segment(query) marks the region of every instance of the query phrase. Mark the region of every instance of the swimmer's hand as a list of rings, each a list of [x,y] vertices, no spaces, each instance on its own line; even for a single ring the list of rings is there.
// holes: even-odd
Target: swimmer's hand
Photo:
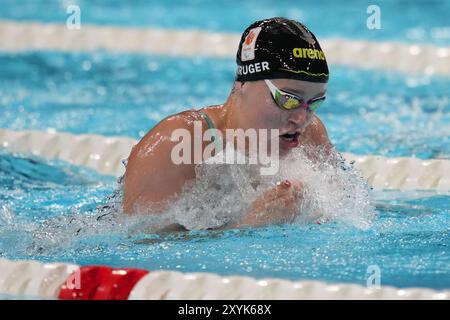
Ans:
[[[299,206],[303,197],[303,184],[299,181],[293,181],[285,180],[280,182],[274,187],[266,191],[253,202],[248,214],[238,223],[230,227],[259,226],[270,224],[279,224],[291,222],[293,221],[299,211]]]

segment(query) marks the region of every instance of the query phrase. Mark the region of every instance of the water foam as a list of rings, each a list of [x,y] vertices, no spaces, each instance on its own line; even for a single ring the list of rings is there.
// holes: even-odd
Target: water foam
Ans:
[[[196,180],[186,185],[179,198],[172,202],[163,213],[153,213],[150,205],[145,208],[146,214],[125,215],[122,210],[122,183],[106,201],[106,205],[95,208],[72,208],[71,212],[49,218],[43,221],[24,222],[8,208],[2,208],[1,220],[4,229],[13,230],[15,225],[19,225],[22,230],[7,233],[31,237],[25,241],[26,247],[19,250],[28,255],[48,255],[61,249],[76,250],[78,241],[99,235],[116,235],[123,239],[150,233],[174,230],[180,230],[174,226],[190,230],[218,229],[239,221],[245,216],[254,200],[266,190],[275,186],[277,182],[287,179],[292,181],[299,180],[304,186],[304,200],[300,203],[298,215],[293,224],[302,225],[315,222],[339,221],[364,229],[370,226],[375,214],[366,182],[359,171],[344,161],[335,150],[329,156],[318,150],[300,148],[281,161],[278,174],[271,176],[261,176],[258,165],[215,163],[214,159],[196,167]],[[314,160],[309,154],[317,155]],[[13,237],[12,242],[18,237]]]
[[[280,161],[280,168],[278,174],[271,176],[259,176],[259,168],[255,165],[218,163],[222,157],[220,153],[205,163],[197,166],[195,182],[187,184],[178,199],[172,202],[167,210],[161,214],[152,214],[137,218],[145,221],[146,228],[150,231],[167,227],[171,224],[177,224],[189,230],[197,230],[223,227],[229,224],[238,222],[245,216],[254,200],[267,189],[272,188],[281,180],[300,181],[304,186],[304,200],[299,204],[300,209],[294,223],[301,224],[316,222],[341,221],[360,228],[368,228],[375,215],[375,209],[371,201],[369,188],[360,171],[344,161],[335,150],[328,154],[319,149],[315,150],[300,148],[290,154],[287,158]],[[141,210],[151,214],[151,207],[147,206]],[[316,154],[313,160],[310,154]],[[226,149],[226,153],[234,150]]]

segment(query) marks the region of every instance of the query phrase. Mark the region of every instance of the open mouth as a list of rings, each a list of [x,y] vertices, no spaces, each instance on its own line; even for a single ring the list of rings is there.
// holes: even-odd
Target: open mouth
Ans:
[[[279,136],[281,139],[287,142],[292,142],[297,141],[300,134],[299,132],[289,132]]]

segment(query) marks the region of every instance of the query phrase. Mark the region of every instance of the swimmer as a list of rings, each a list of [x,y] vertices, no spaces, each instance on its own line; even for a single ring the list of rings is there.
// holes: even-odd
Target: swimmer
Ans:
[[[194,122],[199,121],[203,122],[202,131],[214,128],[225,134],[226,129],[279,129],[277,140],[280,158],[287,156],[293,149],[302,146],[319,147],[323,150],[331,150],[331,145],[325,127],[315,112],[325,100],[329,72],[325,56],[314,34],[305,26],[299,22],[278,17],[258,21],[249,26],[242,35],[236,56],[237,70],[231,93],[224,104],[206,107],[199,110],[188,110],[165,118],[149,131],[131,151],[123,181],[124,185],[123,209],[125,213],[131,214],[136,213],[138,207],[150,206],[157,212],[163,212],[168,207],[168,200],[178,198],[186,183],[194,181],[196,177],[195,164],[175,164],[171,156],[172,150],[179,142],[170,138],[174,130],[182,128],[194,135]],[[234,223],[231,227],[250,226],[258,226],[289,221],[298,213],[298,207],[303,195],[301,181],[292,181],[284,180],[257,197],[241,221]],[[202,154],[208,143],[203,143],[200,150]],[[192,146],[192,154],[199,151]]]

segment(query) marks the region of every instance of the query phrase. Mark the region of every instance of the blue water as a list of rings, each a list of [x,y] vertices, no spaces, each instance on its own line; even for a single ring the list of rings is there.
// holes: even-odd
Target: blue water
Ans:
[[[58,161],[48,162],[38,158],[22,157],[4,153],[0,157],[0,256],[13,259],[37,259],[41,261],[63,261],[81,264],[104,264],[119,267],[127,266],[152,270],[159,269],[199,272],[213,272],[225,275],[246,275],[256,277],[276,277],[294,280],[303,279],[315,279],[333,282],[346,282],[366,285],[369,266],[377,266],[381,272],[381,284],[408,287],[450,288],[450,211],[448,205],[450,196],[423,191],[409,192],[386,191],[373,194],[378,216],[370,228],[365,231],[347,224],[339,223],[273,226],[264,228],[223,231],[194,231],[169,235],[147,234],[122,225],[117,220],[99,223],[95,206],[105,203],[105,196],[113,191],[116,186],[114,179]]]
[[[1,0],[0,19],[12,19],[22,21],[34,21],[51,22],[64,24],[68,16],[66,9],[69,4],[77,4],[81,9],[81,23],[94,24],[183,29],[196,29],[240,33],[252,22],[266,17],[283,16],[301,21],[311,28],[319,37],[341,37],[376,40],[392,40],[406,42],[422,42],[448,46],[450,42],[450,1],[446,0],[380,0],[376,1],[366,0],[323,0],[319,2],[312,0],[280,0],[275,2],[268,0],[250,0],[246,1],[230,0],[221,1],[193,0],[186,1],[178,0],[166,1],[150,0],[76,0]],[[378,5],[381,13],[381,29],[368,30],[366,22],[369,16],[367,12],[368,5]]]
[[[2,111],[0,127],[18,130],[26,129],[66,131],[74,133],[92,133],[140,138],[159,121],[168,115],[187,109],[222,103],[226,100],[234,77],[235,65],[232,59],[180,58],[147,55],[115,54],[100,52],[92,54],[73,53],[33,52],[18,54],[0,54],[0,107]],[[379,154],[387,156],[415,156],[419,158],[450,158],[450,78],[416,76],[331,66],[331,76],[326,104],[317,112],[326,125],[331,140],[339,150],[359,154]]]
[[[108,202],[107,197],[118,187],[114,178],[59,161],[48,161],[26,155],[15,155],[0,151],[0,257],[15,259],[31,259],[154,269],[209,272],[292,279],[309,279],[366,284],[369,266],[377,265],[381,272],[381,284],[408,287],[450,288],[450,196],[431,192],[372,192],[377,215],[371,227],[365,230],[338,221],[320,225],[288,225],[226,231],[194,231],[169,235],[148,234],[120,219],[103,218],[96,208]],[[168,115],[182,110],[225,102],[236,70],[233,59],[182,58],[132,54],[48,52],[5,53],[0,51],[0,128],[48,130],[141,137],[160,120]],[[319,7],[316,1],[226,1],[222,2],[190,1],[133,1],[112,1],[0,0],[0,19],[65,23],[65,6],[71,3],[79,4],[82,11],[82,23],[147,27],[212,30],[222,32],[240,32],[252,21],[264,17],[281,15],[301,20],[320,36],[450,45],[449,1],[377,1],[382,11],[382,30],[366,29],[366,8],[370,1],[321,1]],[[326,104],[317,112],[327,127],[331,141],[340,151],[364,154],[450,159],[450,79],[365,70],[330,65],[331,76]]]

